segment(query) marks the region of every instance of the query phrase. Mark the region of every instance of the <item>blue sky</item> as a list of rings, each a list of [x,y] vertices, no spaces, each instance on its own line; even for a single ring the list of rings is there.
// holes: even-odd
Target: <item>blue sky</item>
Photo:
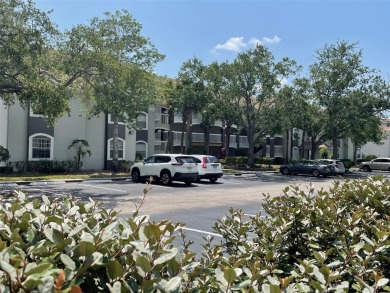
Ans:
[[[326,1],[320,0],[275,0],[271,1],[253,0],[169,0],[36,0],[36,7],[46,11],[52,9],[51,19],[61,30],[68,29],[77,24],[87,24],[92,17],[103,17],[104,11],[128,10],[143,27],[142,34],[149,39],[166,58],[155,67],[156,74],[176,77],[183,62],[194,57],[201,59],[207,65],[214,61],[234,60],[238,52],[253,48],[256,42],[261,42],[269,48],[277,60],[286,56],[295,60],[304,67],[303,76],[314,60],[315,50],[322,48],[326,44],[332,44],[342,40],[357,44],[363,51],[363,63],[371,68],[378,69],[388,81],[390,73],[390,16],[390,0],[330,0]]]

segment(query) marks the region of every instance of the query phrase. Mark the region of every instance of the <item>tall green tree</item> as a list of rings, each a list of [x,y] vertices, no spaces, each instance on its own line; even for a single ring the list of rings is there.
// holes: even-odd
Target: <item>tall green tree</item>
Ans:
[[[65,46],[61,49],[62,55],[68,57],[63,63],[63,70],[70,75],[77,76],[83,76],[83,83],[81,95],[87,98],[89,113],[95,115],[103,112],[113,116],[113,158],[114,168],[118,168],[118,123],[123,122],[131,126],[135,121],[140,112],[153,103],[156,97],[155,77],[151,72],[156,62],[160,61],[163,57],[151,43],[148,39],[141,35],[141,25],[126,11],[118,11],[114,14],[106,13],[104,18],[93,18],[88,25],[79,25],[68,31]]]
[[[243,127],[247,132],[249,148],[248,155],[248,165],[254,165],[254,147],[260,143],[264,134],[269,133],[270,129],[270,125],[269,120],[272,119],[270,109],[275,101],[275,97],[277,93],[281,88],[283,80],[295,71],[295,62],[286,58],[283,59],[279,62],[275,62],[274,57],[270,51],[262,45],[258,45],[256,48],[238,54],[232,64],[233,68],[232,79],[232,93],[236,96],[238,104],[241,106],[242,122]]]
[[[192,113],[198,113],[204,106],[208,98],[208,92],[205,85],[204,74],[205,67],[200,59],[195,57],[184,62],[180,69],[178,76],[178,81],[176,87],[176,99],[178,112],[181,113],[183,122],[181,145],[181,149],[182,153],[188,153],[188,150],[191,146],[191,135]],[[184,143],[184,138],[186,139],[186,143]]]
[[[23,106],[30,104],[34,110],[45,116],[50,124],[54,123],[57,119],[70,110],[69,100],[72,96],[71,77],[61,72],[56,52],[60,34],[56,27],[49,18],[49,14],[37,9],[32,1],[14,0],[1,0],[0,7],[0,96],[8,105],[18,101]]]
[[[206,82],[210,97],[207,102],[207,104],[202,113],[202,118],[206,121],[202,123],[208,127],[214,125],[215,121],[219,119],[221,120],[225,129],[225,136],[223,139],[224,144],[223,146],[226,150],[226,155],[229,155],[230,138],[232,126],[240,123],[241,115],[241,111],[237,97],[233,94],[232,87],[233,78],[232,71],[233,66],[226,62],[219,63],[217,62],[213,62],[206,68],[205,75]]]
[[[345,41],[341,41],[331,45],[326,45],[322,48],[316,51],[316,61],[310,67],[310,77],[312,84],[314,96],[318,103],[324,110],[328,118],[326,122],[326,129],[325,133],[328,139],[332,140],[333,148],[333,158],[337,158],[338,151],[337,146],[337,140],[347,136],[352,126],[353,120],[350,119],[348,113],[353,112],[358,116],[360,111],[355,111],[351,103],[352,93],[360,92],[359,96],[355,94],[354,103],[361,105],[368,116],[376,116],[389,108],[389,86],[382,79],[375,70],[369,68],[363,64],[362,50],[358,49],[357,44],[351,44]]]

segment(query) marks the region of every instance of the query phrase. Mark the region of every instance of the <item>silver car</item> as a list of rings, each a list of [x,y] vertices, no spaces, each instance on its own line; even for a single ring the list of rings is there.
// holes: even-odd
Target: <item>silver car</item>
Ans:
[[[337,174],[343,175],[346,171],[345,167],[342,161],[341,160],[331,159],[322,159],[317,161],[321,162],[319,163],[324,163],[333,166]]]
[[[376,170],[390,171],[390,158],[386,157],[379,157],[381,158],[377,158],[370,161],[362,162],[360,163],[359,168],[360,169],[367,172],[369,171]]]

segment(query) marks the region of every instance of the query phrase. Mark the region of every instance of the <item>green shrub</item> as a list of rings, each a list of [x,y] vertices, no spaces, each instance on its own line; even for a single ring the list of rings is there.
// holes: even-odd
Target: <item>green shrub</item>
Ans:
[[[135,212],[130,219],[119,218],[114,210],[105,210],[102,205],[92,201],[84,203],[70,197],[53,199],[43,196],[41,201],[29,201],[23,193],[17,192],[13,200],[0,206],[0,292],[55,292],[95,292],[320,292],[390,292],[389,282],[390,262],[390,182],[380,177],[372,177],[364,181],[356,180],[343,183],[336,181],[328,191],[311,188],[301,190],[299,186],[286,187],[280,196],[265,195],[264,215],[259,214],[248,218],[242,210],[230,209],[228,214],[215,224],[214,231],[223,235],[223,242],[215,245],[211,236],[205,238],[202,255],[198,260],[190,249],[190,243],[184,242],[181,251],[171,243],[176,236],[180,236],[182,224],[165,220],[159,223],[151,222],[148,217],[139,215],[139,209],[143,204],[148,187],[139,202],[135,202]]]
[[[364,158],[367,162],[368,161],[378,158],[377,157],[376,155],[370,155],[372,154],[364,156]]]
[[[344,166],[346,169],[347,170],[348,170],[355,165],[353,163],[350,159],[341,159],[342,163],[343,161]]]
[[[215,230],[224,236],[225,242],[219,246],[220,258],[213,264],[216,269],[223,263],[237,271],[232,286],[237,286],[245,284],[249,287],[253,286],[263,292],[357,292],[389,292],[390,252],[390,224],[390,182],[380,177],[373,177],[364,181],[347,181],[343,184],[337,181],[329,191],[320,190],[316,192],[312,187],[307,191],[302,191],[297,185],[286,188],[281,196],[273,197],[266,195],[263,207],[268,217],[264,220],[257,216],[245,222],[243,211],[230,209],[230,215],[217,222]],[[211,248],[208,253],[212,253]]]

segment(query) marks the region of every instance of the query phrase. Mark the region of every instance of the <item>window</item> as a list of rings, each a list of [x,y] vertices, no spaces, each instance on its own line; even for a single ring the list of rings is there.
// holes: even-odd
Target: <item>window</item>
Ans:
[[[112,124],[114,123],[115,115],[111,114],[109,114],[108,117],[108,123]],[[123,120],[120,116],[118,119],[118,124],[124,124]]]
[[[118,138],[118,159],[124,159],[124,151],[125,141],[122,139]],[[110,139],[109,142],[109,150],[108,159],[111,160],[113,159],[113,139]]]
[[[44,117],[41,112],[40,112],[36,110],[34,112],[33,105],[31,105],[30,108],[30,117]]]
[[[147,150],[146,143],[142,141],[138,141],[140,142],[136,142],[136,158],[140,158],[141,159],[146,158],[147,154]]]
[[[137,128],[140,129],[147,129],[147,114],[145,113],[141,113],[137,118]]]
[[[39,133],[31,136],[30,135],[29,141],[30,145],[29,154],[29,160],[40,160],[42,159],[53,160],[53,137],[50,136],[46,134]]]

